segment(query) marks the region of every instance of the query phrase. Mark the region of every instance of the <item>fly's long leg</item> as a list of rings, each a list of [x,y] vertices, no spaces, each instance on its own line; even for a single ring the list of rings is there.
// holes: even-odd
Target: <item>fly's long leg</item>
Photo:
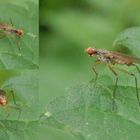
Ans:
[[[137,79],[135,75],[134,74],[135,80],[136,90],[136,94],[139,106],[140,108],[140,100],[138,90],[137,83]]]
[[[140,100],[138,92],[138,90],[137,77],[132,73],[128,72],[128,71],[123,69],[117,68],[119,70],[129,75],[134,77],[135,81],[136,91],[136,96],[138,101],[139,107],[140,105]],[[137,68],[137,67],[136,66],[136,68]],[[139,70],[139,69],[138,68],[138,70]]]
[[[18,49],[20,54],[21,54],[21,49],[19,45],[19,43],[17,39],[17,36],[13,36],[13,39]]]
[[[17,120],[18,120],[16,124],[16,130],[17,128],[18,122],[20,118],[21,114],[21,109],[17,103],[16,102],[15,96],[13,90],[11,90],[7,98],[9,98],[9,96],[12,96],[13,100],[14,106],[10,105],[9,107],[15,109],[17,109],[19,113],[18,112]]]
[[[96,66],[100,64],[102,62],[100,61],[98,59],[92,67],[92,71],[93,70],[95,74],[95,78],[94,82],[96,82],[98,78],[98,72],[96,70]],[[92,79],[92,81],[93,81],[93,80]]]
[[[21,109],[17,103],[16,104],[15,96],[13,90],[10,91],[10,92],[12,96],[15,107],[19,112],[17,119],[18,120],[19,120],[21,113]]]
[[[140,75],[140,70],[138,66],[134,64],[133,65],[135,66],[139,73]]]
[[[113,111],[115,108],[115,103],[116,91],[118,80],[118,75],[113,68],[113,64],[112,66],[109,62],[108,66],[111,71],[112,71],[116,78],[115,83],[114,89],[113,92],[113,96],[112,109]]]
[[[11,96],[12,96],[14,104],[16,104],[15,96],[13,91],[12,89],[7,97],[8,99],[10,95]]]

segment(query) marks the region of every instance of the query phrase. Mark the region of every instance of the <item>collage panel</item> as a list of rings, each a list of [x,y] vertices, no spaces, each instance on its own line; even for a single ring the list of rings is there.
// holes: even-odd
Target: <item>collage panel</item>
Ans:
[[[0,69],[36,69],[38,68],[39,50],[39,31],[38,27],[39,23],[39,13],[38,0],[33,0],[29,1],[25,0],[18,1],[15,0],[11,1],[1,1],[0,4]]]
[[[38,84],[38,71],[36,70],[0,70],[0,78],[1,76],[0,83],[0,124],[1,128],[0,133],[0,137],[1,139],[2,135],[5,140],[15,140],[13,139],[26,140],[31,139],[31,137],[36,138],[37,138],[37,136],[34,129],[37,129],[39,122],[40,111],[39,106]]]
[[[41,135],[42,140],[46,138],[50,140],[132,140],[140,140],[140,1],[136,0],[123,0],[119,1],[109,0],[40,0],[40,80],[40,86],[39,90],[42,105],[45,109],[42,118],[44,129],[42,129],[45,133]],[[47,125],[45,127],[45,121]]]
[[[0,133],[0,140],[38,140],[38,127],[39,129],[41,111],[39,101],[39,82],[38,78],[39,58],[39,0],[1,0],[0,3],[0,128],[1,126]]]

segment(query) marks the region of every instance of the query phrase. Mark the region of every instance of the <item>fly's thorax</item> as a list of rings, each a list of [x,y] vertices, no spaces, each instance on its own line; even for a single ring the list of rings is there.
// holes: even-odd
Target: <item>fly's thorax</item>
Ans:
[[[111,60],[107,57],[106,56],[107,53],[109,53],[109,51],[101,49],[99,49],[98,48],[97,52],[96,56],[97,54],[97,59],[105,63],[111,62],[109,61]]]
[[[13,33],[18,36],[22,36],[24,33],[24,31],[20,29],[10,29],[10,32]]]
[[[99,55],[96,56],[98,57],[96,58],[102,62],[106,63],[110,62],[110,59],[107,58],[102,55],[97,54]]]
[[[111,53],[109,51],[102,49],[96,49],[97,53],[100,54],[105,55],[103,54]]]
[[[9,30],[9,32],[14,33],[18,32],[17,31],[17,30],[13,28]]]

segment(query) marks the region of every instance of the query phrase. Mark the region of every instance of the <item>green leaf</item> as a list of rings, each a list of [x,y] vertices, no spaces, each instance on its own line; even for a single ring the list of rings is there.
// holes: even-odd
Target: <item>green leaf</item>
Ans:
[[[35,132],[39,132],[35,129],[38,129],[39,123],[38,119],[40,115],[39,105],[38,88],[38,72],[35,70],[25,70],[23,71],[19,71],[15,72],[18,74],[13,74],[9,79],[5,80],[1,86],[1,90],[2,88],[6,93],[7,98],[8,102],[6,106],[2,107],[1,105],[0,110],[0,125],[1,129],[0,134],[0,138],[3,137],[7,140],[10,139],[10,140],[19,139],[24,140],[33,139],[33,140],[37,139],[37,135],[39,135]],[[11,91],[12,89],[15,98],[16,104],[14,104],[14,100],[12,94],[11,95]],[[20,116],[19,117],[20,110],[21,112]],[[7,73],[9,73],[8,70]]]
[[[140,51],[140,27],[134,27],[127,29],[121,33],[120,34],[114,42],[114,45],[117,46],[121,45],[122,49],[121,47],[122,50],[124,46],[125,47],[129,49],[132,53],[139,57]]]
[[[106,140],[111,139],[115,140],[122,139],[126,139],[130,140],[132,139],[136,140],[140,139],[140,109],[138,105],[135,93],[135,88],[131,87],[127,87],[119,86],[117,88],[117,93],[115,101],[116,110],[112,111],[112,92],[111,88],[100,85],[91,84],[83,84],[69,89],[70,92],[65,96],[59,97],[50,103],[47,107],[46,113],[42,116],[42,121],[44,125],[56,128],[56,129],[60,129],[64,131],[68,131],[78,139],[81,140],[102,140],[102,139]],[[111,86],[112,88],[115,86]]]
[[[28,6],[27,2],[28,4],[28,0],[20,0],[22,1],[16,0],[1,0],[0,3],[8,3],[13,4],[24,7],[25,8],[29,7]],[[30,0],[30,1],[36,3],[37,5],[39,1],[37,0]]]
[[[17,139],[18,140],[18,139],[23,140],[36,140],[40,139],[38,137],[38,130],[39,122],[38,120],[34,121],[20,121],[16,122],[18,121],[6,120],[1,120],[1,125],[2,123],[1,130],[1,131],[3,135],[2,136],[0,132],[0,136],[6,139],[3,140],[13,140]]]
[[[33,62],[27,59],[22,56],[20,56],[10,53],[0,53],[0,59],[1,69],[13,69],[17,67],[17,65],[19,69],[22,68],[23,68],[23,66],[29,67],[27,68],[29,69],[35,69],[39,67]]]
[[[22,111],[22,115],[21,116],[23,120],[32,120],[37,118],[38,116],[38,105],[39,100],[38,93],[38,82],[37,71],[32,71],[33,70],[29,71],[23,71],[21,74],[21,75],[13,77],[5,81],[1,87],[4,90],[8,93],[12,90],[13,90],[15,95],[17,99],[16,100],[20,106]],[[10,103],[13,104],[13,100],[11,96],[11,98]],[[16,112],[18,111],[17,109]],[[16,117],[17,119],[17,114]]]
[[[9,136],[8,135],[5,131],[1,129],[0,132],[0,139],[3,140],[9,140]]]
[[[0,4],[0,23],[7,24],[11,24],[10,22],[10,18],[12,21],[15,29],[23,29],[24,33],[24,35],[19,38],[19,37],[9,34],[7,34],[5,38],[1,38],[0,41],[0,46],[1,44],[0,51],[0,67],[1,69],[26,68],[31,68],[33,69],[38,67],[38,61],[39,53],[38,48],[39,44],[38,41],[39,37],[38,24],[38,6],[36,3],[32,2],[27,2],[27,7],[25,8],[17,5],[11,4]],[[19,51],[19,47],[20,49],[22,51]]]

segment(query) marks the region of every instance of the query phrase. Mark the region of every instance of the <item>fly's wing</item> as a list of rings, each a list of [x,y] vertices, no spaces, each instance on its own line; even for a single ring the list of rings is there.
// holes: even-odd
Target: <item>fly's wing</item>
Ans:
[[[107,59],[108,58],[115,63],[121,64],[132,65],[133,63],[137,63],[140,64],[140,58],[138,58],[130,56],[117,52],[108,52],[110,53],[106,54]]]
[[[0,29],[2,29],[6,26],[5,25],[0,22]]]
[[[140,64],[140,58],[132,57],[134,62],[135,63]]]
[[[0,30],[5,30],[3,29],[9,28],[9,25],[0,23]]]
[[[6,36],[10,33],[7,31],[11,29],[11,26],[7,24],[4,24],[0,23],[0,39],[2,39],[6,37],[8,37]]]

